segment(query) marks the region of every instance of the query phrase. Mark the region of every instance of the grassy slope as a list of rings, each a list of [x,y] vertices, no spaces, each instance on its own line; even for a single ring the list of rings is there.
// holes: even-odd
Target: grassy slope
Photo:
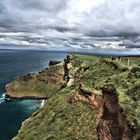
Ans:
[[[63,65],[62,63],[57,65],[49,67],[49,69],[46,69],[41,72],[35,76],[26,80],[24,80],[16,79],[15,81],[11,82],[7,89],[7,93],[10,93],[10,96],[17,97],[25,97],[23,96],[32,97],[30,96],[39,97],[49,97],[53,94],[59,91],[64,83],[63,78],[64,74]]]
[[[69,99],[72,94],[77,88],[80,83],[84,84],[85,88],[89,91],[93,92],[95,89],[101,95],[100,89],[105,83],[109,83],[114,84],[117,89],[119,99],[119,103],[121,108],[127,119],[131,127],[135,131],[133,139],[136,140],[140,137],[140,80],[140,75],[139,70],[131,70],[133,65],[138,68],[140,63],[140,59],[131,59],[130,67],[126,66],[126,62],[125,58],[122,62],[111,62],[106,58],[99,58],[92,56],[87,56],[77,55],[75,60],[72,65],[78,67],[78,60],[86,62],[84,67],[89,68],[86,72],[80,72],[80,80],[76,81],[75,84],[62,90],[57,94],[53,96],[48,101],[42,109],[33,114],[29,121],[26,122],[22,127],[19,134],[13,140],[36,140],[40,139],[45,140],[62,140],[60,139],[67,140],[74,140],[78,139],[83,140],[92,140],[90,139],[96,140],[97,138],[96,127],[97,123],[96,116],[96,110],[92,108],[87,104],[83,102],[76,102],[72,104],[69,103]]]
[[[65,90],[50,99],[41,111],[28,122],[27,121],[27,125],[25,124],[19,135],[14,139],[17,140],[32,140],[30,139],[37,140],[39,139],[44,140],[56,140],[54,139],[63,140],[70,140],[74,140],[78,139],[85,140],[85,139],[90,140],[91,138],[96,140],[97,138],[96,134],[95,113],[87,104],[78,102],[80,103],[71,104],[68,102],[71,92],[72,89],[65,89]]]

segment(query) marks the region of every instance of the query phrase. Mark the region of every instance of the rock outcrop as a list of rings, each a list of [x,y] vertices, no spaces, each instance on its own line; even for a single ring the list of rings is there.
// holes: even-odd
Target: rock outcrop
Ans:
[[[104,102],[103,107],[102,106],[103,113],[97,127],[98,136],[99,140],[130,140],[130,128],[128,126],[128,122],[126,121],[126,117],[123,115],[122,114],[121,110],[119,106],[117,94],[117,92],[114,86],[112,85],[105,85],[102,89],[103,98]]]
[[[89,67],[85,67],[85,62],[80,60],[80,59],[74,57],[76,56],[72,55],[67,55],[66,59],[64,59],[64,79],[66,80],[67,86],[69,86],[73,85],[75,81],[80,79],[80,74],[89,69]],[[76,63],[79,63],[77,67],[73,65],[75,64],[74,63],[76,60]]]
[[[51,60],[50,62],[49,60],[49,66],[57,65],[58,64],[63,63],[60,61]]]
[[[84,90],[84,86],[80,84],[80,85],[77,91],[73,94],[72,95],[70,99],[70,103],[74,103],[76,101],[82,101],[87,103],[97,110],[97,112],[96,116],[98,121],[95,123],[97,123],[97,127],[98,139],[101,140],[130,140],[130,135],[129,137],[130,131],[130,127],[129,129],[128,123],[125,118],[126,118],[122,113],[118,103],[117,91],[113,85],[107,85],[103,86],[102,91],[103,96],[95,94],[96,93],[86,92],[88,91]]]
[[[67,55],[66,59],[64,59],[64,79],[66,80],[67,86],[72,86],[70,85],[74,84],[75,78],[75,73],[73,68],[72,63],[71,63],[74,58],[74,56],[72,55]]]

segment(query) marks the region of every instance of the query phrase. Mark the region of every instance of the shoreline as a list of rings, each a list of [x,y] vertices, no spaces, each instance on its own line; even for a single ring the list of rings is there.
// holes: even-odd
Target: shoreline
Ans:
[[[49,98],[47,97],[42,97],[30,96],[18,97],[14,97],[7,94],[5,96],[5,100],[47,100]]]
[[[48,100],[42,100],[41,104],[40,105],[40,109],[44,107],[44,106],[47,101]]]

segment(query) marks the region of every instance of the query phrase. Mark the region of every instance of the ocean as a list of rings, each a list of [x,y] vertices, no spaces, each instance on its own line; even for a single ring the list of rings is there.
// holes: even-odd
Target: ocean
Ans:
[[[40,107],[41,101],[33,100],[35,101],[30,100],[14,101],[5,101],[4,98],[5,89],[5,85],[16,78],[17,77],[25,74],[31,72],[36,72],[40,71],[48,66],[48,62],[51,60],[63,60],[66,55],[68,55],[64,52],[46,51],[21,50],[0,50],[0,140],[9,140],[16,135],[21,126],[21,123],[30,116],[36,110]]]

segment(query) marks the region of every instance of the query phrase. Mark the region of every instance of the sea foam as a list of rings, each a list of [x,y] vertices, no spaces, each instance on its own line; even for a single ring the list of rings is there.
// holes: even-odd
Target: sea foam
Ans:
[[[5,93],[1,95],[0,100],[0,104],[4,102],[5,100]]]
[[[41,109],[43,107],[47,100],[42,100],[40,107]]]

